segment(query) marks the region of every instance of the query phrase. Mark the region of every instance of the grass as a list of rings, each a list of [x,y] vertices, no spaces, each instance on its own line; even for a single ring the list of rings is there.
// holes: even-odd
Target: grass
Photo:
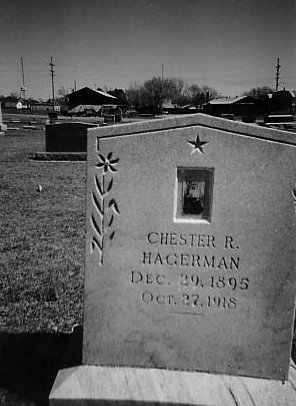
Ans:
[[[49,162],[31,161],[27,158],[30,153],[44,150],[45,143],[43,125],[39,130],[29,130],[9,131],[5,137],[0,138],[0,196],[1,212],[0,269],[1,275],[0,288],[2,293],[0,300],[0,327],[2,331],[17,332],[35,332],[39,331],[60,332],[71,332],[74,326],[82,324],[83,271],[84,261],[85,185],[85,162]],[[42,186],[41,192],[37,191],[38,185]]]
[[[85,192],[86,166],[85,162],[46,162],[29,160],[28,156],[35,152],[44,151],[45,147],[44,117],[19,115],[3,118],[12,119],[20,118],[19,130],[9,130],[4,137],[0,137],[0,203],[1,207],[0,218],[0,230],[1,234],[0,245],[0,287],[1,291],[0,304],[0,327],[2,331],[13,332],[51,332],[70,333],[76,325],[82,325],[85,215]],[[24,129],[23,125],[34,118],[37,130]],[[37,191],[40,184],[42,188],[41,192]],[[15,122],[10,125],[16,127]]]

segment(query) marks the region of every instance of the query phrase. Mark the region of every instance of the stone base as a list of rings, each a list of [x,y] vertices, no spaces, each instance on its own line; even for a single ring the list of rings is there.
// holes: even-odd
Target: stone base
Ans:
[[[87,157],[85,152],[37,152],[29,155],[29,159],[41,161],[86,161]]]
[[[289,379],[284,385],[278,381],[263,380],[261,379],[208,374],[203,373],[172,371],[156,369],[146,369],[119,367],[79,366],[59,371],[49,397],[49,406],[62,405],[135,405],[161,405],[230,406],[296,406],[296,368],[292,361],[290,366]]]

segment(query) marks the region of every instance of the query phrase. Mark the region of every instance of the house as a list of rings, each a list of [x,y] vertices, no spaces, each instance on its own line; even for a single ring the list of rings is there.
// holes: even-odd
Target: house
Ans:
[[[195,106],[196,105],[190,104],[184,105],[179,107],[176,105],[165,103],[167,104],[163,105],[163,111],[164,113],[173,114],[190,114],[199,113],[200,111],[200,109]]]
[[[278,91],[273,92],[270,99],[269,100],[269,114],[286,114],[291,115],[295,113],[295,95],[292,91],[284,90],[286,89]]]
[[[28,100],[23,99],[19,99],[16,104],[16,109],[19,110],[26,110],[30,109],[30,101]]]
[[[222,98],[214,99],[210,101],[203,106],[203,112],[212,115],[221,117],[225,115],[230,116],[228,115],[233,115],[233,117],[254,116],[259,115],[259,107],[255,99],[249,96],[240,96],[242,97],[228,98]]]
[[[193,104],[186,104],[188,105],[184,105],[179,108],[181,114],[191,114],[198,113],[200,112],[200,108]]]
[[[93,106],[112,105],[117,105],[121,102],[115,97],[111,95],[100,90],[96,90],[86,87],[85,87],[66,96],[69,101],[69,113],[71,113],[71,110],[76,108],[76,110],[78,106]],[[84,108],[81,107],[80,110]]]

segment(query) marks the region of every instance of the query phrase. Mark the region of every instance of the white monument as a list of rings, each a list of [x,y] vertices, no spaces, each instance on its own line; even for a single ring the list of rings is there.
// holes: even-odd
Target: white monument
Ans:
[[[7,130],[7,125],[3,124],[2,119],[2,115],[1,102],[0,105],[0,135],[3,135],[5,130],[6,132]]]

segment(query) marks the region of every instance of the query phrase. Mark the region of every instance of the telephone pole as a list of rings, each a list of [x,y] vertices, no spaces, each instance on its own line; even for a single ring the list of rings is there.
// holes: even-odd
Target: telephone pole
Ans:
[[[163,73],[164,67],[162,63],[161,68],[161,84],[160,101],[160,113],[162,116],[163,112]]]
[[[276,72],[276,85],[275,90],[278,91],[279,81],[279,72],[281,65],[279,63],[280,59],[278,57],[277,61]]]
[[[53,60],[52,60],[53,58],[51,57],[51,60],[49,64],[50,68],[51,75],[52,91],[52,100],[53,112],[54,110],[55,104],[54,99],[55,101],[54,92],[54,75],[55,77],[54,70],[55,64],[53,64]]]
[[[27,99],[26,98],[26,89],[25,84],[24,69],[23,58],[21,57],[22,76],[22,85],[20,89],[21,90],[20,95],[23,100]]]

